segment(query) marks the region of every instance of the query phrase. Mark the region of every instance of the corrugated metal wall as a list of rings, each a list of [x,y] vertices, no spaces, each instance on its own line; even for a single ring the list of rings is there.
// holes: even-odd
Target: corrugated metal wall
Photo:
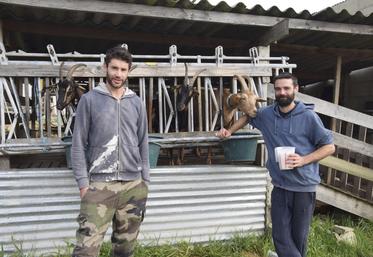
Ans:
[[[161,243],[178,241],[183,239],[195,242],[207,241],[211,239],[222,239],[230,237],[237,232],[263,232],[264,226],[266,179],[266,169],[254,166],[242,166],[221,165],[217,166],[192,166],[156,168],[151,171],[152,182],[150,188],[147,213],[139,238],[144,243]],[[45,252],[55,251],[58,246],[64,247],[66,240],[73,242],[77,225],[75,221],[79,208],[79,194],[71,170],[45,169],[35,170],[27,170],[0,171],[0,243],[6,252],[14,251],[14,244],[21,245],[24,250],[33,250]]]

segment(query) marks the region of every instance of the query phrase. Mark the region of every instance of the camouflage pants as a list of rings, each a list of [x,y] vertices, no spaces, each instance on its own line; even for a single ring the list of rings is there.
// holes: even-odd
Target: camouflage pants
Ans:
[[[139,232],[139,228],[144,216],[148,190],[147,185],[141,179],[133,181],[125,182],[113,181],[115,182],[92,182],[87,192],[82,199],[80,213],[77,219],[79,226],[76,235],[77,239],[77,243],[73,252],[72,256],[98,256],[103,239],[108,228],[112,222],[113,233],[111,238],[112,244],[112,256],[132,257],[137,237]]]

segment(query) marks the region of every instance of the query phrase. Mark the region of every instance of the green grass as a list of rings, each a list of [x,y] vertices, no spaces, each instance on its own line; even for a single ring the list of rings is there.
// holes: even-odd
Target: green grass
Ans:
[[[315,216],[312,223],[309,238],[308,257],[373,257],[373,222],[347,215],[344,213],[343,215],[337,214],[330,216]],[[260,236],[236,234],[232,239],[224,241],[211,241],[207,244],[193,244],[189,242],[180,242],[173,245],[151,246],[136,246],[135,257],[265,257],[268,250],[273,248],[270,232],[268,231]],[[353,227],[357,238],[357,245],[353,246],[337,241],[332,231],[334,224],[344,226]],[[56,250],[56,252],[45,256],[53,256],[60,257],[71,256],[71,252],[73,247],[70,243],[65,248]],[[29,254],[22,254],[22,245],[18,245],[18,250],[10,257],[36,257],[32,252]],[[110,243],[103,243],[100,255],[102,257],[110,256]],[[0,246],[0,257],[4,256]]]
[[[207,244],[192,244],[188,242],[180,242],[174,245],[152,246],[137,246],[135,254],[136,257],[256,257],[263,256],[264,252],[268,250],[271,246],[270,236],[266,234],[259,236],[237,234],[232,239],[224,241],[211,241]]]
[[[313,221],[309,237],[308,257],[321,257],[325,256],[330,257],[373,257],[373,222],[362,219],[357,219],[353,217],[344,215],[343,216],[337,215],[339,216],[323,217],[316,216]],[[342,242],[337,242],[337,241],[333,233],[331,232],[334,224],[344,226],[353,227],[357,240],[357,246],[352,246]]]

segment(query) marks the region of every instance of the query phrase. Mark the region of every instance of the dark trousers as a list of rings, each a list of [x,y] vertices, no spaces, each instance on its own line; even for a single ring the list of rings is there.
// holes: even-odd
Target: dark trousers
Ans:
[[[307,240],[312,217],[315,205],[315,192],[294,192],[275,187],[273,188],[271,199],[272,235],[276,251],[279,257],[306,257],[307,247]]]

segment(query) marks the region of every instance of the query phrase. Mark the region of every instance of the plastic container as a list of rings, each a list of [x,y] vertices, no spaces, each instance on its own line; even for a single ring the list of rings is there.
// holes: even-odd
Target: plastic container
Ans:
[[[71,145],[67,145],[66,147],[65,145],[65,149],[66,153],[65,151],[66,158],[67,168],[71,169],[72,168],[71,155]],[[72,140],[72,136],[66,136],[62,138],[62,141],[65,142],[70,142],[71,144]]]
[[[278,162],[280,170],[288,170],[293,168],[287,166],[286,163],[287,156],[290,154],[294,154],[295,152],[295,147],[289,146],[283,146],[281,147],[277,147],[274,149],[276,162]]]
[[[221,142],[223,147],[224,153],[224,157],[226,161],[255,161],[256,157],[257,142],[261,135],[251,132],[238,132],[240,133],[235,133],[229,138],[225,139]]]
[[[150,168],[155,168],[157,165],[159,155],[161,146],[160,144],[153,142],[151,142],[151,139],[162,139],[162,137],[149,136],[149,144],[148,142],[149,148],[149,162]]]

